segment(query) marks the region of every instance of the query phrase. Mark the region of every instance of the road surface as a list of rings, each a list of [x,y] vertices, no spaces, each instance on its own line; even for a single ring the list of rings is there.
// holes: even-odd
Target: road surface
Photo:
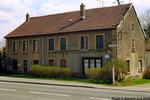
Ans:
[[[72,87],[60,86],[42,85],[32,84],[16,83],[4,82],[0,82],[0,100],[111,100],[112,98],[115,100],[120,100],[117,98],[148,98],[148,100],[150,100],[150,92],[137,92],[129,91],[115,90],[97,89],[88,88]]]

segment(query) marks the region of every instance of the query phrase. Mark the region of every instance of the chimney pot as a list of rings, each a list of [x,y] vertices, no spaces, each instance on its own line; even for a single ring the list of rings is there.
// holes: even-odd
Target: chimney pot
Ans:
[[[80,6],[80,15],[81,19],[85,19],[85,5],[82,3]]]
[[[29,13],[27,13],[26,16],[26,22],[29,21],[30,17]]]

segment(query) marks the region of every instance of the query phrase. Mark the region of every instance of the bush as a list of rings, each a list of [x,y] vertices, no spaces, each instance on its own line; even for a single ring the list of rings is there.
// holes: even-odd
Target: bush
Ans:
[[[150,68],[146,68],[144,69],[143,78],[146,79],[150,79]]]
[[[101,69],[99,68],[90,68],[88,71],[88,75],[89,79],[100,79],[100,75],[101,77],[100,73],[101,75]]]
[[[114,66],[115,72],[115,77],[116,81],[123,81],[125,79],[125,75],[126,75],[128,71],[127,70],[127,65],[125,61],[121,60],[112,60],[108,62],[107,62],[103,68],[90,68],[88,71],[88,76],[90,80],[98,82],[106,82],[108,83],[112,82],[112,69]]]
[[[89,81],[93,83],[100,83],[105,82],[109,82],[110,75],[110,71],[109,71],[105,68],[90,68],[89,70],[88,68],[88,73],[87,74],[90,80]]]
[[[111,60],[111,61],[107,63],[104,67],[106,71],[106,74],[108,70],[110,72],[111,71],[112,72],[112,69],[114,66],[115,74],[115,79],[118,81],[123,81],[125,79],[125,75],[129,74],[128,73],[127,63],[123,60]],[[111,76],[112,74],[111,72]]]
[[[58,67],[54,66],[45,66],[37,65],[33,65],[31,68],[31,74],[35,76],[44,77],[57,77],[64,78],[71,77],[72,76],[72,72],[71,69],[67,68]]]

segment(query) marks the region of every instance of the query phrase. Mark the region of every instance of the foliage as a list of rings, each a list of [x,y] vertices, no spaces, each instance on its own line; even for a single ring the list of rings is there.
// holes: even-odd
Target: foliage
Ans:
[[[123,60],[112,60],[105,65],[106,71],[113,70],[112,69],[114,66],[115,74],[115,79],[118,81],[123,81],[125,79],[125,75],[129,74],[128,73],[127,63]],[[111,71],[111,72],[112,72],[113,71]]]
[[[4,52],[0,52],[0,72],[6,72],[6,68],[7,70],[6,65],[7,64],[6,60],[7,56],[6,58],[6,53]]]
[[[99,79],[101,77],[99,77],[101,73],[101,68],[90,68],[88,71],[88,77],[91,79]]]
[[[93,83],[97,83],[108,82],[106,83],[110,82],[110,75],[111,75],[109,70],[108,70],[105,68],[90,68],[88,71],[88,73],[89,81]]]
[[[145,68],[143,75],[143,78],[146,79],[150,79],[150,68]]]
[[[101,71],[101,68],[91,68],[88,70],[88,74],[87,72],[89,79],[89,81],[93,83],[100,83],[98,82],[102,79],[100,79],[102,69]]]
[[[119,82],[115,82],[115,84],[103,84],[109,86],[115,86],[113,85],[118,86],[131,86],[136,85],[149,84],[150,82],[150,80],[148,79],[134,79],[136,80],[131,79],[129,80]]]
[[[150,38],[150,22],[148,25],[144,27],[144,31],[149,35]]]
[[[150,9],[146,11],[140,16],[140,21],[143,28],[146,33],[150,36]]]
[[[44,66],[38,65],[35,65],[31,66],[31,74],[35,76],[44,77],[61,77],[65,78],[73,76],[72,75],[72,73],[71,69],[67,68],[58,67],[54,66]]]
[[[112,60],[108,62],[108,64],[107,62],[103,68],[90,68],[88,71],[88,75],[89,79],[93,80],[97,80],[98,82],[98,80],[104,82],[111,82],[112,80],[112,69],[114,66],[115,72],[115,79],[118,81],[123,81],[125,79],[125,75],[127,75],[127,65],[125,61],[123,60]]]
[[[2,55],[0,51],[0,70],[2,66]]]

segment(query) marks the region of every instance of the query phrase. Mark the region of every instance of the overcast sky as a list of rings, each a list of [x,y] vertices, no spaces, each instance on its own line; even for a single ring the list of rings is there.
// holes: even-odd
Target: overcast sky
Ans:
[[[4,41],[3,37],[7,34],[12,31],[22,23],[25,21],[25,16],[27,12],[31,15],[29,16],[40,16],[57,13],[64,12],[68,11],[79,10],[80,4],[83,2],[86,6],[86,8],[95,8],[104,6],[108,6],[117,5],[116,0],[4,0],[0,0],[0,42],[2,42]],[[150,9],[150,0],[119,0],[123,3],[127,3],[132,2],[135,8],[138,15],[139,16],[147,10]],[[101,2],[103,1],[103,3]],[[1,47],[1,43],[0,45]]]

